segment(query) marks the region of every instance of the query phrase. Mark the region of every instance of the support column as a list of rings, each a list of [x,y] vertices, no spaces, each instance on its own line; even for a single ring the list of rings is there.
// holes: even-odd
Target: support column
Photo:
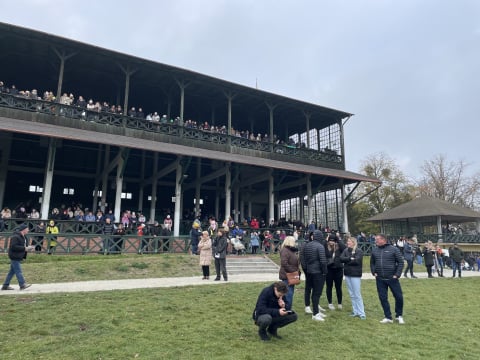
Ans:
[[[116,185],[115,200],[115,204],[114,215],[118,222],[121,222],[121,198],[123,186],[123,172],[125,165],[126,158],[125,160],[123,156],[119,158],[119,159],[117,167],[116,179],[115,180]]]
[[[8,173],[8,161],[10,157],[12,137],[12,133],[0,132],[0,149],[1,147],[0,156],[0,206],[3,210],[4,206],[3,204],[4,202],[6,182]]]
[[[307,133],[306,140],[306,146],[309,150],[310,148],[310,122],[311,114],[307,112],[303,111],[305,112],[303,112],[306,119],[306,135]]]
[[[108,179],[109,173],[106,171],[103,172],[102,181],[102,188],[101,205],[100,209],[101,209],[104,214],[105,212],[105,205],[107,197],[108,185]],[[106,169],[109,163],[110,145],[106,145],[105,149],[104,160],[105,167]],[[94,213],[95,215],[96,211],[98,205],[96,201],[94,202],[96,202],[93,208]]]
[[[439,216],[437,216],[437,227],[438,241],[439,243],[443,242],[443,239],[442,234],[443,236],[442,229],[442,218],[439,214]]]
[[[197,158],[196,176],[195,191],[195,212],[196,216],[199,216],[200,212],[200,189],[201,185],[200,181],[201,175],[201,158]]]
[[[51,196],[52,188],[53,176],[55,160],[56,152],[56,138],[50,138],[48,152],[47,162],[45,171],[45,175],[43,189],[42,202],[41,211],[41,215],[40,213],[42,219],[48,219],[50,215],[49,208]]]
[[[142,154],[141,163],[140,180],[138,198],[138,209],[139,211],[140,209],[143,214],[143,204],[144,194],[145,166],[145,161],[146,153],[143,149]]]
[[[220,214],[220,197],[219,184],[219,180],[217,177],[216,182],[216,189],[217,189],[215,197],[215,217],[218,223],[222,224],[220,223],[224,220],[219,218]]]
[[[67,55],[64,51],[60,52],[54,47],[53,46],[53,50],[60,60],[60,64],[59,75],[58,80],[56,98],[58,102],[61,96],[63,84],[64,71],[65,61],[77,54],[75,53],[71,53]]]
[[[270,103],[266,102],[266,104],[269,110],[269,131],[270,129],[269,135],[270,143],[274,144],[273,143],[274,127],[274,118],[273,114],[274,110],[277,106]]]
[[[157,196],[158,166],[158,154],[156,151],[154,154],[153,165],[153,170],[152,185],[151,194],[150,211],[150,215],[149,219],[151,223],[155,221],[155,213]]]
[[[347,203],[345,195],[345,187],[342,183],[341,192],[342,201],[343,209],[343,229],[344,233],[349,233],[348,213],[347,210]]]
[[[131,69],[129,65],[128,64],[126,68],[119,64],[118,65],[120,68],[124,73],[126,77],[125,80],[125,90],[124,103],[123,114],[126,116],[128,113],[129,98],[130,78],[137,70],[135,69]]]
[[[225,215],[224,219],[228,219],[231,213],[231,171],[230,164],[228,161],[225,166],[226,166],[225,183]]]
[[[100,183],[100,179],[102,178],[101,174],[102,164],[101,157],[102,149],[102,145],[100,144],[98,145],[97,160],[96,173],[94,185],[94,189],[93,196],[92,205],[91,209],[95,214],[97,206],[97,201]],[[106,164],[103,166],[107,166]]]
[[[312,202],[312,193],[311,178],[311,174],[308,174],[307,177],[306,185],[307,187],[307,216],[308,220],[306,225],[310,224],[311,223],[313,219]]]
[[[268,194],[269,208],[269,217],[268,221],[269,223],[270,219],[275,219],[274,206],[274,185],[273,170],[269,169],[270,174],[269,175],[269,190]]]
[[[240,212],[239,209],[239,187],[237,186],[235,186],[234,191],[234,220],[237,225],[239,221],[239,216],[238,216]]]
[[[181,211],[181,204],[183,200],[182,197],[183,170],[182,161],[179,161],[176,172],[175,200],[174,221],[173,220],[174,228],[174,236],[179,236],[180,231]]]

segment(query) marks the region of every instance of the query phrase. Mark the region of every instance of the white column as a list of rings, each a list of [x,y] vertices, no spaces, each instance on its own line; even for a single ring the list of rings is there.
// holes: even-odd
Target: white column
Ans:
[[[102,181],[102,188],[101,205],[100,209],[105,213],[105,205],[107,196],[108,186],[108,179],[109,173],[106,171],[103,172]],[[108,144],[105,148],[104,160],[104,164],[105,168],[109,168],[109,163],[110,147]],[[93,204],[96,205],[92,208],[93,210],[91,211],[96,211],[98,204]]]
[[[269,220],[268,218],[267,225],[270,221],[270,219],[274,219],[275,218],[274,205],[274,185],[273,172],[270,168],[269,185],[268,199],[269,203]]]
[[[121,199],[123,184],[123,170],[125,158],[121,157],[120,158],[117,165],[116,181],[116,185],[115,190],[116,188],[115,197],[115,204],[114,215],[117,222],[121,222]]]
[[[157,195],[157,185],[158,177],[157,179],[158,173],[158,153],[156,152],[154,153],[153,166],[152,187],[151,192],[150,213],[150,221],[154,222],[155,220],[156,199]]]
[[[145,169],[145,164],[146,152],[142,151],[141,165],[140,176],[140,180],[138,196],[138,210],[141,210],[143,214],[143,207],[144,189]]]
[[[50,214],[49,212],[49,208],[51,196],[53,176],[55,160],[56,150],[56,139],[51,138],[49,142],[49,146],[47,158],[47,163],[45,171],[45,176],[44,180],[42,201],[41,212],[41,219],[48,219]]]
[[[442,219],[440,215],[438,216],[437,217],[437,226],[438,242],[443,242],[442,235]]]
[[[231,174],[230,163],[228,163],[224,166],[226,166],[225,183],[225,215],[224,219],[220,219],[222,221],[225,219],[228,219],[231,213]]]
[[[179,236],[181,216],[182,191],[183,173],[183,168],[181,162],[179,162],[176,172],[176,179],[175,198],[176,198],[175,202],[174,221],[174,236]]]
[[[235,186],[234,193],[234,212],[235,210],[234,216],[234,220],[236,224],[239,222],[239,190],[238,186]]]
[[[308,226],[311,222],[313,219],[312,199],[312,193],[311,178],[311,174],[308,174],[307,177],[307,184],[306,182],[307,188],[307,218],[308,218],[306,226]],[[309,138],[309,137],[310,136],[306,137]]]
[[[199,216],[200,212],[200,206],[201,186],[200,180],[201,176],[201,158],[197,158],[196,178],[195,189],[195,212],[196,216]]]
[[[341,189],[341,193],[343,209],[343,230],[345,233],[349,233],[348,215],[347,208],[347,204],[345,200],[345,189],[343,185],[342,185]]]

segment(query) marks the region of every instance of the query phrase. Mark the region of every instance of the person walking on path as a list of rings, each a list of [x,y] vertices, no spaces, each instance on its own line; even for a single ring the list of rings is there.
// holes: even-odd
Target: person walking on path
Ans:
[[[226,236],[226,232],[225,229],[219,229],[217,233],[217,237],[215,238],[212,250],[215,260],[215,264],[216,276],[215,281],[219,281],[221,279],[221,275],[223,275],[224,281],[228,281],[228,278],[226,268],[226,253],[228,244]]]
[[[403,294],[399,279],[402,273],[404,262],[403,256],[398,248],[391,245],[387,240],[385,234],[378,234],[375,238],[376,247],[372,249],[370,264],[371,273],[375,277],[378,296],[384,312],[384,319],[379,322],[384,324],[393,323],[392,315],[390,305],[388,299],[388,289],[390,289],[395,299],[395,309],[396,319],[400,324],[404,324],[403,313],[403,307],[404,303]]]
[[[455,242],[453,247],[450,249],[449,254],[452,260],[452,264],[453,276],[451,277],[455,278],[456,274],[456,270],[458,269],[458,277],[461,278],[462,262],[464,258],[464,252],[458,247],[458,243]]]
[[[363,262],[363,251],[357,247],[357,239],[354,237],[350,237],[347,241],[347,248],[341,253],[340,260],[344,265],[345,280],[352,304],[352,310],[351,317],[358,317],[364,321],[366,318],[363,300],[361,293],[361,282]]]
[[[413,265],[415,254],[415,243],[412,237],[408,237],[406,242],[404,246],[404,253],[403,251],[404,258],[407,263],[407,266],[404,272],[404,277],[408,278],[408,272],[410,272],[410,276],[413,280],[413,278],[417,278],[413,273]]]
[[[212,259],[212,243],[208,231],[203,231],[198,246],[200,253],[200,263],[202,270],[203,276],[202,280],[208,280],[210,273],[210,266]]]
[[[285,295],[288,291],[287,286],[283,281],[278,281],[263,289],[259,295],[252,317],[256,324],[259,328],[258,333],[262,341],[270,341],[269,333],[273,338],[281,339],[282,337],[278,335],[277,329],[285,326],[296,321],[299,317],[295,312],[289,311],[285,308]]]
[[[22,272],[21,263],[26,257],[28,251],[34,250],[34,246],[29,246],[28,241],[26,235],[29,231],[29,227],[25,224],[21,224],[14,232],[13,236],[11,237],[10,242],[8,253],[11,262],[9,271],[1,288],[1,290],[14,290],[14,288],[10,286],[10,282],[14,275],[15,275],[18,281],[19,287],[20,285],[20,290],[24,290],[31,286],[31,284],[28,284],[25,280]]]

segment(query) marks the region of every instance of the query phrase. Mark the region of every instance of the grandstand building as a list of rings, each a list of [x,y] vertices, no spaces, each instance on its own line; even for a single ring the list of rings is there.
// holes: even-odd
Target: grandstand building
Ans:
[[[231,216],[237,221],[253,216],[269,219],[283,218],[308,223],[314,221],[334,229],[347,230],[344,200],[349,195],[345,190],[346,185],[379,181],[345,169],[344,124],[352,114],[233,83],[191,71],[33,30],[0,23],[0,41],[2,52],[0,58],[0,117],[0,206],[14,208],[19,204],[40,210],[41,219],[48,219],[53,208],[76,203],[93,210],[111,208],[118,220],[125,209],[143,212],[147,218],[162,221],[166,214],[172,214],[175,236],[181,232],[180,225],[192,212],[202,217],[212,215],[221,221]]]

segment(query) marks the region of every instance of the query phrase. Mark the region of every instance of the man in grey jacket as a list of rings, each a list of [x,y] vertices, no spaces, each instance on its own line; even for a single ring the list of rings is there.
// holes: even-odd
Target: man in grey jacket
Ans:
[[[385,318],[379,322],[384,324],[393,323],[391,310],[388,298],[388,289],[390,289],[395,299],[395,309],[396,319],[400,324],[404,324],[403,315],[403,294],[399,279],[402,273],[404,263],[404,259],[399,249],[393,246],[387,242],[386,236],[382,234],[378,234],[375,238],[376,247],[373,248],[370,260],[371,273],[375,277],[378,295],[384,312]]]
[[[300,250],[300,261],[306,278],[304,298],[305,304],[305,313],[313,313],[312,320],[319,321],[323,321],[326,316],[319,311],[319,300],[322,293],[325,282],[325,278],[327,273],[327,261],[325,253],[325,248],[322,242],[323,240],[323,235],[321,231],[315,230],[313,234],[313,240],[305,244]],[[313,308],[313,312],[310,306],[310,295]]]

